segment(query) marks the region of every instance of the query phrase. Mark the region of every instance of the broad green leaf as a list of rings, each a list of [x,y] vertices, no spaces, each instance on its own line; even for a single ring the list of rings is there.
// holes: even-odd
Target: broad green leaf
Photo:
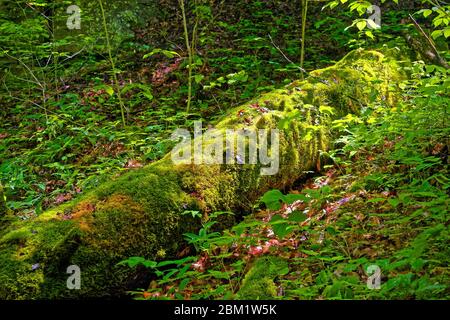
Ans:
[[[119,262],[118,265],[127,265],[130,267],[134,267],[140,264],[142,264],[147,261],[145,258],[141,257],[130,257],[129,259]],[[149,260],[148,262],[150,262]]]
[[[269,210],[278,210],[282,207],[280,202],[284,202],[285,201],[285,197],[281,191],[275,189],[267,192],[264,194],[260,201],[264,203]]]
[[[431,33],[431,37],[434,39],[436,39],[443,35],[443,30],[436,30]]]
[[[114,89],[110,86],[105,86],[105,90],[111,97],[114,93]]]
[[[166,50],[160,49],[155,49],[149,53],[144,55],[143,58],[144,59],[145,59],[156,54],[160,53],[164,55],[165,56],[170,59],[175,57],[176,56],[181,57],[177,52],[173,51]]]
[[[197,84],[201,82],[204,78],[204,76],[202,75],[196,75],[195,74],[194,79]]]
[[[430,9],[426,9],[422,11],[423,15],[425,18],[432,14],[433,11]]]
[[[278,215],[274,215],[271,220],[270,222],[272,229],[277,237],[281,239],[283,239],[289,232],[289,228],[288,230],[289,225],[286,220],[282,219],[284,218]]]
[[[450,37],[450,28],[446,28],[445,30],[444,28],[444,37],[446,38]]]
[[[189,283],[191,279],[189,278],[185,278],[187,279],[183,279],[180,283],[179,288],[180,291],[183,291],[186,287],[188,283]]]
[[[294,203],[294,202],[299,200],[305,202],[309,202],[310,200],[311,199],[307,197],[303,194],[288,194],[284,196],[284,201],[286,204],[290,204]]]
[[[365,22],[367,21],[360,21],[356,23],[357,28],[361,31],[365,28],[367,23]]]
[[[334,108],[329,106],[322,105],[319,107],[319,111],[322,113],[328,113],[332,115],[335,113]]]
[[[297,223],[305,221],[307,217],[303,212],[299,211],[295,211],[290,214],[289,213],[288,221],[297,222]]]

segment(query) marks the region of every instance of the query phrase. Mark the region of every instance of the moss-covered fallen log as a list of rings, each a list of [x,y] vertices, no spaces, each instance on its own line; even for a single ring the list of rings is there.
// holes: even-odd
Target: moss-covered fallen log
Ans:
[[[260,175],[261,165],[222,164],[200,165],[189,164],[175,165],[172,161],[170,154],[161,160],[143,168],[135,170],[102,185],[71,202],[50,210],[29,221],[14,221],[0,230],[0,298],[15,299],[36,298],[104,297],[122,295],[126,289],[138,286],[139,275],[128,268],[117,266],[118,262],[131,256],[141,256],[151,259],[164,259],[173,258],[183,245],[182,233],[198,228],[193,220],[182,214],[185,210],[195,210],[205,213],[227,210],[239,213],[250,209],[255,200],[268,189],[285,187],[319,165],[319,150],[327,150],[330,146],[330,122],[351,113],[355,113],[371,99],[387,100],[394,105],[397,81],[405,77],[400,71],[396,49],[384,52],[359,50],[350,53],[334,66],[312,72],[308,80],[295,82],[283,89],[276,90],[233,110],[214,126],[218,130],[251,128],[268,129],[281,128],[279,153],[280,157],[279,172],[275,175]],[[81,271],[81,288],[77,290],[68,290],[66,283],[69,276],[66,272],[69,265],[78,265]]]

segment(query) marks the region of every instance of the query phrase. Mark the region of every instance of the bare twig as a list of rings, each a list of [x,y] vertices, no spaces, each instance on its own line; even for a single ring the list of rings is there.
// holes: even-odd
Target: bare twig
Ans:
[[[35,85],[36,84],[42,89],[44,89],[44,87],[42,84],[35,75],[28,65],[23,62],[20,58],[17,58],[11,55],[5,50],[2,48],[0,48],[1,49],[5,52],[2,52],[8,57],[11,59],[18,61],[22,66],[24,66],[35,81]]]
[[[282,55],[286,60],[287,61],[292,64],[303,73],[310,77],[317,79],[322,82],[325,80],[317,76],[315,76],[310,73],[303,68],[299,66],[286,56],[284,52],[276,45],[273,39],[269,33],[268,35],[269,39],[270,39],[272,44]]]
[[[420,33],[427,41],[433,52],[436,58],[435,60],[441,65],[446,68],[449,69],[450,67],[443,57],[440,55],[438,51],[430,37],[427,35],[423,29],[414,18],[410,13],[409,16],[411,20],[412,20],[415,27]]]
[[[295,64],[292,60],[288,58],[282,50],[274,43],[273,39],[269,33],[268,35],[269,39],[270,39],[272,44],[282,55],[288,62],[294,65],[302,72],[306,74],[308,74],[308,72],[303,68]]]
[[[86,49],[86,47],[85,45],[82,49],[75,53],[67,57],[66,56],[66,60],[65,58],[61,63],[63,63],[68,60],[72,59],[81,53]]]

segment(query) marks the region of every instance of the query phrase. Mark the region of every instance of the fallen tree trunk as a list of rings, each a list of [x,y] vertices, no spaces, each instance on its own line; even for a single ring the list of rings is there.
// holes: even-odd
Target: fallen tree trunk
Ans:
[[[33,220],[13,222],[0,232],[0,299],[102,297],[122,295],[127,288],[137,286],[137,274],[129,269],[117,266],[118,262],[131,256],[141,256],[151,259],[166,259],[175,257],[183,243],[182,234],[197,229],[199,222],[182,214],[185,210],[196,210],[204,213],[227,210],[239,213],[248,211],[261,194],[271,188],[284,188],[303,176],[305,172],[318,166],[319,150],[326,150],[330,147],[331,125],[332,120],[357,112],[375,95],[381,100],[387,100],[392,106],[395,101],[396,82],[406,77],[400,71],[396,50],[388,50],[384,52],[358,50],[350,53],[334,66],[312,72],[307,81],[298,81],[283,89],[276,90],[229,112],[215,127],[223,131],[228,128],[246,130],[253,128],[272,130],[280,126],[279,170],[276,175],[261,175],[261,165],[222,164],[200,165],[187,164],[175,165],[169,155],[157,162],[140,169],[135,170],[104,184],[73,201],[45,212]],[[81,273],[81,288],[77,290],[68,290],[66,283],[69,276],[66,272],[69,265],[79,266]]]

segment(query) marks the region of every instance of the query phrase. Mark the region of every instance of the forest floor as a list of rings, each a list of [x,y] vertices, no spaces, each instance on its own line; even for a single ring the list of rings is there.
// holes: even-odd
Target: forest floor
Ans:
[[[285,190],[269,190],[244,218],[236,217],[236,224],[224,230],[218,227],[231,212],[215,212],[204,218],[199,212],[188,212],[204,226],[197,234],[185,234],[186,246],[177,259],[169,261],[149,261],[142,257],[133,257],[121,263],[135,268],[145,267],[152,274],[148,286],[129,293],[136,299],[233,299],[446,299],[450,298],[449,245],[449,187],[448,154],[450,131],[448,124],[450,83],[448,70],[416,61],[409,68],[413,78],[401,84],[403,101],[395,107],[374,103],[364,107],[360,115],[349,116],[334,123],[337,134],[333,150],[323,153],[316,171],[305,173],[308,177]],[[187,59],[133,39],[124,43],[117,54],[121,92],[125,101],[127,126],[121,124],[117,96],[112,89],[111,67],[107,59],[90,53],[76,58],[67,67],[66,82],[53,85],[48,69],[36,67],[35,73],[48,89],[45,93],[9,75],[0,93],[3,120],[0,124],[0,180],[3,186],[9,212],[17,219],[28,220],[38,216],[47,209],[69,201],[109,179],[161,159],[174,146],[168,135],[181,126],[190,127],[194,120],[203,119],[213,122],[224,115],[226,111],[264,93],[284,86],[302,76],[297,65],[286,60],[276,46],[282,47],[288,57],[299,57],[299,35],[292,30],[298,17],[282,12],[267,12],[260,1],[250,5],[243,3],[248,19],[234,21],[225,14],[220,26],[201,35],[204,49],[200,48],[195,63],[194,104],[190,113],[185,112]],[[376,47],[395,39],[394,35],[380,35],[377,41],[344,30],[351,20],[345,13],[342,17],[322,16],[308,22],[309,33],[306,68],[312,70],[329,65],[352,49],[358,47]],[[398,12],[387,12],[384,19],[395,27]],[[266,36],[273,32],[273,40]]]

